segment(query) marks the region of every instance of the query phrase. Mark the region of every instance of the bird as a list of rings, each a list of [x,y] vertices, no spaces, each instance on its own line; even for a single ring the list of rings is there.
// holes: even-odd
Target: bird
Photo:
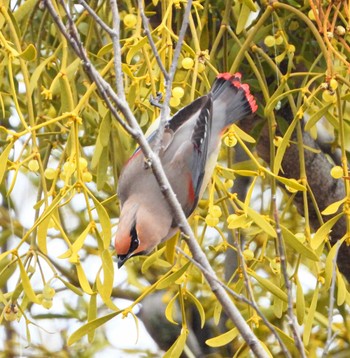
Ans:
[[[241,82],[241,73],[232,74],[225,72],[217,75],[210,91],[175,113],[167,122],[163,133],[159,158],[171,186],[186,216],[190,216],[196,207],[210,179],[216,164],[220,148],[222,135],[234,123],[254,113],[258,108],[255,98],[250,92],[249,85]],[[117,193],[120,203],[121,210],[114,244],[119,268],[131,257],[148,254],[159,244],[171,238],[177,232],[178,227],[169,204],[164,196],[152,171],[145,163],[145,157],[140,148],[137,148],[122,169],[119,179]],[[146,138],[153,150],[158,128]]]

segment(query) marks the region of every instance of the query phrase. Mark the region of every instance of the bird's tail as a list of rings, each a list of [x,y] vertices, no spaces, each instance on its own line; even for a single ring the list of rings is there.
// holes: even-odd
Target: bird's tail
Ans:
[[[220,73],[217,77],[212,87],[211,92],[213,96],[213,107],[214,113],[213,117],[215,122],[221,118],[222,118],[224,128],[241,119],[255,112],[258,107],[254,98],[250,91],[248,84],[241,83],[241,73],[236,73],[233,75],[229,73]]]

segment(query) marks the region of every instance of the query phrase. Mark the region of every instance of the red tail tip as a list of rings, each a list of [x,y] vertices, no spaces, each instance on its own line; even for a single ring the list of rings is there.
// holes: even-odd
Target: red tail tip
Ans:
[[[257,104],[254,97],[250,92],[250,90],[249,85],[244,83],[242,84],[241,82],[242,74],[238,72],[234,73],[233,75],[227,72],[225,73],[221,73],[217,75],[217,78],[223,78],[223,79],[231,82],[235,87],[243,89],[245,93],[246,98],[250,106],[252,113],[256,112],[258,108]]]

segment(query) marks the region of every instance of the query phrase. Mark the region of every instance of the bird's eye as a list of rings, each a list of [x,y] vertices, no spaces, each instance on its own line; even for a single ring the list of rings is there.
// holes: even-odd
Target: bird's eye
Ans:
[[[130,233],[131,239],[130,247],[129,252],[130,253],[134,252],[138,247],[140,243],[137,232],[136,228],[136,224],[134,224],[132,228]]]

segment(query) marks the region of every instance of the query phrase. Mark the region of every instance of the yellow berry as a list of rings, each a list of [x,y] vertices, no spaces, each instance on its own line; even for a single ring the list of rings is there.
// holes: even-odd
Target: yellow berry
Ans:
[[[331,170],[330,172],[332,177],[336,179],[338,179],[342,178],[343,174],[343,170],[341,166],[334,166]]]
[[[171,107],[177,107],[180,103],[180,99],[181,98],[171,97],[169,103]]]
[[[280,260],[276,258],[270,261],[270,267],[273,273],[278,274],[280,273]]]
[[[229,147],[233,147],[237,144],[237,140],[233,132],[227,132],[229,133],[225,136],[224,141],[225,145]]]
[[[194,65],[194,61],[193,59],[189,57],[185,57],[182,61],[182,66],[183,68],[189,70],[187,69],[191,69]]]
[[[243,256],[246,261],[250,261],[250,260],[254,259],[254,253],[253,251],[249,249],[245,249],[243,252]]]
[[[278,36],[275,40],[275,42],[277,45],[281,45],[283,42],[283,37],[282,36]]]
[[[338,81],[336,79],[332,78],[329,83],[329,85],[332,91],[335,91],[338,87]]]
[[[86,169],[88,164],[86,159],[82,157],[79,157],[79,166],[80,170],[82,170]]]
[[[222,214],[221,208],[217,205],[214,205],[209,208],[209,213],[212,217],[217,218],[219,218]]]
[[[234,183],[232,179],[227,179],[224,184],[224,185],[226,189],[230,189],[233,185]]]
[[[75,167],[74,163],[70,162],[65,162],[63,166],[63,172],[65,172],[65,174],[70,175],[74,172],[75,168]]]
[[[290,44],[288,46],[288,52],[291,53],[295,53],[296,48],[295,47],[294,45]]]
[[[205,223],[209,226],[214,227],[219,223],[219,218],[211,216],[212,215],[208,214],[205,219]]]
[[[29,161],[28,166],[31,171],[35,172],[39,170],[39,164],[37,160],[35,159],[33,159]]]
[[[204,63],[200,62],[198,65],[198,73],[202,73],[205,69],[206,67]]]
[[[53,180],[55,178],[56,174],[56,170],[52,168],[46,168],[44,174],[46,179],[51,180]]]
[[[324,91],[323,91],[322,95],[322,99],[327,103],[335,103],[336,101],[336,97],[335,93],[330,92],[332,91],[326,90]]]
[[[135,26],[137,22],[137,17],[135,15],[131,14],[127,14],[127,16],[126,14],[123,20],[125,26],[129,28],[131,28]]]
[[[283,137],[277,136],[276,136],[273,141],[274,145],[277,147],[279,147],[281,144],[283,139],[281,138]]]
[[[91,182],[92,180],[92,174],[89,172],[84,172],[82,175],[82,180],[85,182]]]
[[[185,93],[183,88],[181,87],[174,87],[172,90],[172,96],[175,98],[180,99],[184,96],[184,92]]]
[[[309,19],[313,21],[314,21],[316,20],[315,15],[313,10],[311,10],[313,9],[309,10],[308,15]],[[316,9],[316,13],[318,12]]]
[[[335,29],[335,33],[340,36],[344,36],[346,32],[346,29],[342,26],[337,26]]]
[[[55,293],[55,289],[50,286],[48,284],[44,286],[43,293],[43,299],[52,299],[54,297]]]
[[[274,36],[269,35],[265,37],[264,42],[267,47],[273,47],[276,43],[276,41]]]

